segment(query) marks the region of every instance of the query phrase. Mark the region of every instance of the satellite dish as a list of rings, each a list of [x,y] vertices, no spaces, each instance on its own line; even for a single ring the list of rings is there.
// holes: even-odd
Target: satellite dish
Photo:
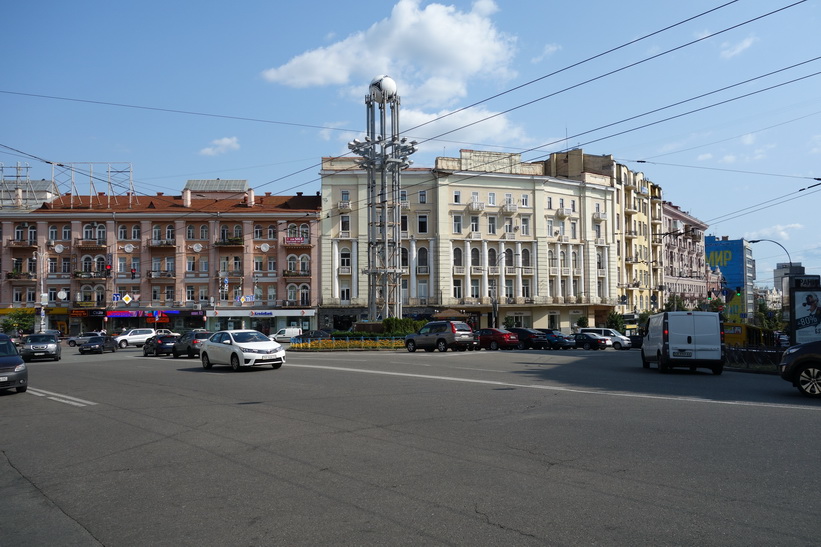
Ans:
[[[263,252],[268,252],[270,248],[269,244],[265,243],[264,243],[260,246],[260,250]]]
[[[202,250],[203,246],[199,243],[195,243],[192,247],[193,251],[198,253],[199,252]]]
[[[129,243],[124,246],[124,249],[126,253],[130,253],[133,252],[134,248],[134,246],[133,245]]]
[[[64,247],[62,244],[58,244],[54,246],[54,251],[59,254],[60,253],[62,253],[64,249]]]

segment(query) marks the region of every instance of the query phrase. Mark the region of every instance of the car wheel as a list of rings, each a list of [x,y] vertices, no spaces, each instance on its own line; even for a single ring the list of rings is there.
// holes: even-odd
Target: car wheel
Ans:
[[[622,348],[622,347],[621,343],[617,342],[613,342],[613,346],[612,346],[614,350],[621,350]]]
[[[236,372],[241,370],[240,363],[238,356],[236,354],[232,354],[230,361],[231,366],[232,370]]]
[[[526,345],[523,341],[519,341],[517,345],[517,349],[519,350],[523,350],[526,349]]]
[[[187,350],[187,354],[188,358],[193,358],[195,355],[193,350],[190,346]]]
[[[712,367],[712,371],[714,375],[721,375],[723,371],[723,364],[722,364]]]
[[[172,351],[172,355],[175,359],[179,358],[179,353],[175,350],[177,349],[173,349]]]
[[[490,349],[495,351],[499,349],[499,345],[498,342],[494,341],[491,341],[490,344]]]
[[[144,345],[143,350],[143,356],[146,357],[148,356],[147,348]]]
[[[669,372],[669,368],[668,364],[659,352],[657,356],[658,369],[660,373],[665,373]]]
[[[416,345],[414,341],[410,340],[406,342],[406,348],[408,352],[415,352],[416,350]]]
[[[646,369],[650,367],[650,363],[647,360],[644,352],[642,348],[641,353],[641,357],[642,367]]]
[[[468,348],[463,346],[459,346],[461,347],[458,347],[458,351],[463,352],[463,351],[467,351]]]
[[[585,342],[583,345],[583,349],[586,350],[590,350],[591,348],[591,344],[589,342]]]
[[[283,363],[282,362],[278,362],[276,363],[272,363],[272,368],[275,369],[280,369]]]
[[[201,355],[201,359],[202,365],[204,369],[209,369],[213,366],[209,359],[207,354],[206,353],[202,353]]]
[[[77,345],[75,341],[69,341],[68,344],[71,347],[75,347]]]
[[[439,340],[437,343],[437,348],[439,352],[446,352],[448,348],[447,344],[445,340]]]
[[[821,397],[821,366],[815,364],[811,364],[804,367],[798,372],[796,384],[800,392],[804,395],[810,397],[817,398]]]
[[[156,357],[160,357],[162,354],[159,347],[156,347],[154,351],[154,356]]]
[[[119,347],[122,349],[126,348],[128,346],[128,342],[124,340],[123,340],[119,342]]]
[[[16,387],[16,392],[19,393],[23,393],[27,391],[27,386],[19,386],[21,387]]]
[[[54,361],[58,361],[62,358],[58,355],[53,358]]]

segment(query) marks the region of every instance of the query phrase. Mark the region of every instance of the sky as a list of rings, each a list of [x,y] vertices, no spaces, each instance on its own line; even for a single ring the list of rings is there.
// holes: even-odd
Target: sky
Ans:
[[[72,163],[103,178],[106,165],[131,167],[136,192],[179,194],[188,179],[245,179],[257,193],[319,192],[320,158],[348,153],[347,142],[364,134],[368,83],[383,73],[395,79],[401,99],[401,133],[421,142],[413,166],[431,168],[437,156],[458,157],[461,148],[521,153],[524,161],[542,160],[551,152],[580,147],[588,154],[607,154],[663,187],[664,198],[709,225],[708,235],[767,240],[753,245],[760,285],[771,285],[776,262],[801,262],[809,274],[821,274],[821,98],[821,0],[693,0],[673,3],[648,0],[564,2],[361,0],[351,5],[329,1],[277,2],[250,0],[228,3],[204,0],[195,3],[148,0],[132,3],[80,0],[73,2],[29,0],[4,7],[4,51],[0,84],[0,161],[8,177],[20,162],[33,180],[52,178],[51,162]],[[77,192],[108,191],[102,180],[77,176]],[[118,180],[113,193],[128,191]]]

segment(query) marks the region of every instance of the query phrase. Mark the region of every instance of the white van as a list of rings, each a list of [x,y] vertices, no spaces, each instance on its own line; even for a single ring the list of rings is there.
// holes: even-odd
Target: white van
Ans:
[[[647,331],[643,343],[641,353],[643,367],[648,369],[651,363],[656,363],[660,372],[667,372],[674,367],[686,367],[692,370],[699,368],[709,368],[716,376],[723,372],[724,361],[723,326],[718,313],[694,311],[662,312],[649,317]]]
[[[615,330],[610,328],[589,327],[585,327],[578,330],[581,333],[590,333],[597,334],[607,339],[607,346],[612,347],[617,350],[624,349],[631,349],[632,345],[632,341],[629,338]]]
[[[300,336],[302,333],[302,329],[297,327],[287,327],[279,330],[274,334],[268,337],[278,342],[290,342],[292,338]]]

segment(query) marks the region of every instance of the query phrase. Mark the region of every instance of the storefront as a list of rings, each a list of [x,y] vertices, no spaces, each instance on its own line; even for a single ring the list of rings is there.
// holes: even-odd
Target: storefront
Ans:
[[[243,329],[255,329],[267,335],[273,334],[278,330],[285,327],[297,327],[307,330],[316,329],[316,309],[275,309],[263,310],[245,309],[219,308],[201,312],[206,314],[205,328],[213,332],[220,330]]]
[[[129,329],[142,327],[163,328],[180,333],[191,330],[205,328],[205,311],[199,310],[159,309],[147,309],[112,310],[106,311],[106,330],[111,333],[118,333]]]

